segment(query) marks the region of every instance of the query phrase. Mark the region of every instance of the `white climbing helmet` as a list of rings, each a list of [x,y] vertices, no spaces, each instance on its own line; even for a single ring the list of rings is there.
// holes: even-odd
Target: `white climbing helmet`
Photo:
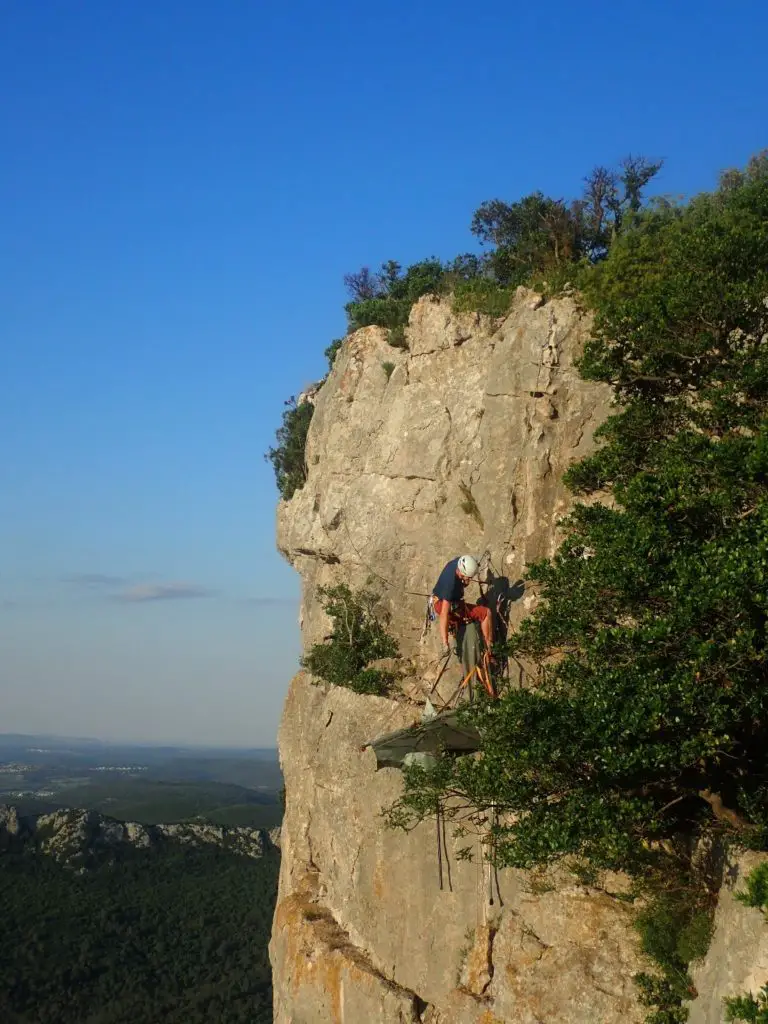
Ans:
[[[458,561],[458,570],[461,575],[472,579],[478,573],[478,564],[475,558],[470,555],[461,555]]]

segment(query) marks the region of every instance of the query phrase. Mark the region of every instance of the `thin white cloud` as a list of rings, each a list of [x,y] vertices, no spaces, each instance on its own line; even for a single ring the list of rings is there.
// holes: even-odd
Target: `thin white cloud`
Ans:
[[[74,573],[63,577],[63,582],[94,588],[101,587],[111,587],[120,586],[126,583],[125,577],[118,576],[99,573]]]
[[[210,596],[212,592],[206,588],[196,584],[184,582],[171,582],[167,583],[139,583],[126,587],[115,595],[118,600],[129,603],[136,603],[158,601],[180,600]]]

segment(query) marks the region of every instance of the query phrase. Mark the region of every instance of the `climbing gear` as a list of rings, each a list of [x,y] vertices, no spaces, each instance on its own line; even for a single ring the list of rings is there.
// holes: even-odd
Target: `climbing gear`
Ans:
[[[458,561],[458,571],[463,577],[474,578],[478,571],[478,561],[471,555],[461,555]]]
[[[426,603],[424,622],[419,642],[423,643],[431,629],[432,624],[437,618],[434,606],[434,594],[428,596]]]
[[[449,704],[458,697],[463,688],[468,688],[469,700],[471,701],[473,697],[472,685],[476,676],[490,697],[495,699],[496,695],[490,671],[489,658],[487,651],[481,656],[481,661],[472,666],[460,684],[457,690],[449,702]]]
[[[447,653],[445,656],[436,678],[430,689],[429,694],[430,698],[433,695],[450,661],[451,655],[451,651],[449,647]]]
[[[473,685],[476,680],[482,685],[490,697],[496,699],[496,694],[490,670],[490,656],[488,650],[483,645],[477,623],[471,621],[463,624],[462,634],[460,638],[460,647],[462,664],[465,672],[464,677],[451,697],[446,704],[446,708],[451,706],[465,689],[469,700],[472,701],[474,696]]]

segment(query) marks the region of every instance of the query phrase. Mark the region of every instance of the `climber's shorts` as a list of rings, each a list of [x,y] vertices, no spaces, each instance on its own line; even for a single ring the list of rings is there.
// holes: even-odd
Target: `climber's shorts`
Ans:
[[[486,606],[461,601],[452,603],[449,618],[449,625],[455,625],[461,622],[475,621],[481,623],[486,619],[489,613],[489,608]],[[433,596],[432,600],[435,613],[439,616],[445,601]]]

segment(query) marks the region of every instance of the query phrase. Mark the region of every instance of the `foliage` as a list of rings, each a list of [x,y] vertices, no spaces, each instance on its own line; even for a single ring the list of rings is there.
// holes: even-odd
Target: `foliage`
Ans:
[[[768,984],[760,990],[757,1000],[750,994],[745,996],[729,997],[725,998],[725,1018],[727,1022],[745,1022],[745,1024],[768,1024]]]
[[[277,886],[278,859],[270,856],[254,860],[213,848],[188,848],[176,844],[156,850],[126,850],[122,858],[79,875],[41,854],[4,853],[0,859],[0,897],[5,921],[0,938],[0,1017],[18,1024],[131,1024],[136,1021],[160,1021],[182,1024],[215,1020],[227,1024],[265,1024],[272,1019],[270,970],[267,950]]]
[[[493,278],[483,276],[460,282],[456,285],[453,294],[453,309],[458,312],[464,312],[475,311],[495,317],[505,316],[512,304],[516,286],[500,284]]]
[[[344,339],[342,338],[338,338],[333,340],[325,350],[324,354],[328,364],[329,371],[333,369],[336,357],[343,343]]]
[[[296,398],[292,397],[284,403],[286,408],[283,414],[282,424],[276,433],[276,446],[269,449],[265,458],[272,463],[279,492],[283,500],[289,500],[298,489],[306,482],[307,474],[305,455],[306,438],[314,410],[314,406],[306,401],[296,405]]]
[[[382,265],[381,269],[374,275],[366,266],[358,273],[346,275],[345,284],[351,296],[351,300],[345,307],[347,313],[350,331],[371,325],[377,325],[394,329],[404,328],[407,323],[411,307],[424,294],[439,294],[444,288],[446,269],[439,260],[432,258],[411,265],[404,271],[399,263],[391,260]]]
[[[574,206],[545,196],[540,192],[535,192],[512,204],[496,200],[484,202],[474,214],[471,229],[481,242],[495,245],[490,261],[494,278],[502,285],[522,285],[535,271],[551,266],[572,262],[581,251],[579,219]]]
[[[712,928],[712,907],[706,890],[692,878],[679,871],[666,876],[657,874],[645,879],[645,888],[650,897],[636,918],[635,925],[639,933],[643,952],[655,962],[662,973],[654,976],[644,972],[635,977],[642,1003],[655,1009],[645,1023],[687,1021],[688,1010],[681,1004],[695,995],[688,969],[690,963],[705,956],[711,940]]]
[[[768,862],[763,862],[754,868],[746,878],[746,891],[741,891],[734,894],[737,901],[748,907],[758,908],[762,910],[768,908]]]
[[[396,367],[394,363],[388,361],[381,364],[383,370],[388,380],[389,380]]]
[[[115,779],[59,789],[47,802],[46,812],[58,808],[81,807],[96,810],[116,818],[148,824],[204,821],[216,824],[249,825],[253,827],[268,828],[278,824],[281,818],[276,789],[270,793],[235,785],[210,782],[164,781],[139,777]],[[41,808],[29,807],[30,813],[41,812]]]
[[[634,977],[638,987],[640,1001],[642,1005],[652,1008],[652,1012],[645,1018],[645,1024],[685,1024],[689,1016],[689,1010],[682,1005],[678,984],[663,975],[653,975],[642,972]]]
[[[493,280],[499,285],[508,286],[526,283],[536,274],[551,273],[582,261],[593,263],[605,257],[611,245],[622,231],[636,223],[643,205],[643,190],[661,168],[661,163],[629,155],[615,172],[603,167],[596,167],[585,180],[582,197],[571,201],[550,198],[537,191],[511,204],[497,199],[485,202],[476,210],[472,220],[471,230],[483,243],[495,246],[488,260]]]
[[[377,610],[379,596],[368,589],[353,593],[346,584],[339,585],[318,590],[326,612],[333,622],[331,632],[324,642],[315,644],[302,663],[312,674],[328,682],[349,688],[359,693],[382,695],[387,692],[392,682],[391,675],[379,669],[366,667],[373,661],[398,655],[397,643],[386,630],[388,618]]]
[[[388,343],[393,347],[401,349],[407,349],[408,347],[404,325],[399,325],[390,329],[388,335]]]

